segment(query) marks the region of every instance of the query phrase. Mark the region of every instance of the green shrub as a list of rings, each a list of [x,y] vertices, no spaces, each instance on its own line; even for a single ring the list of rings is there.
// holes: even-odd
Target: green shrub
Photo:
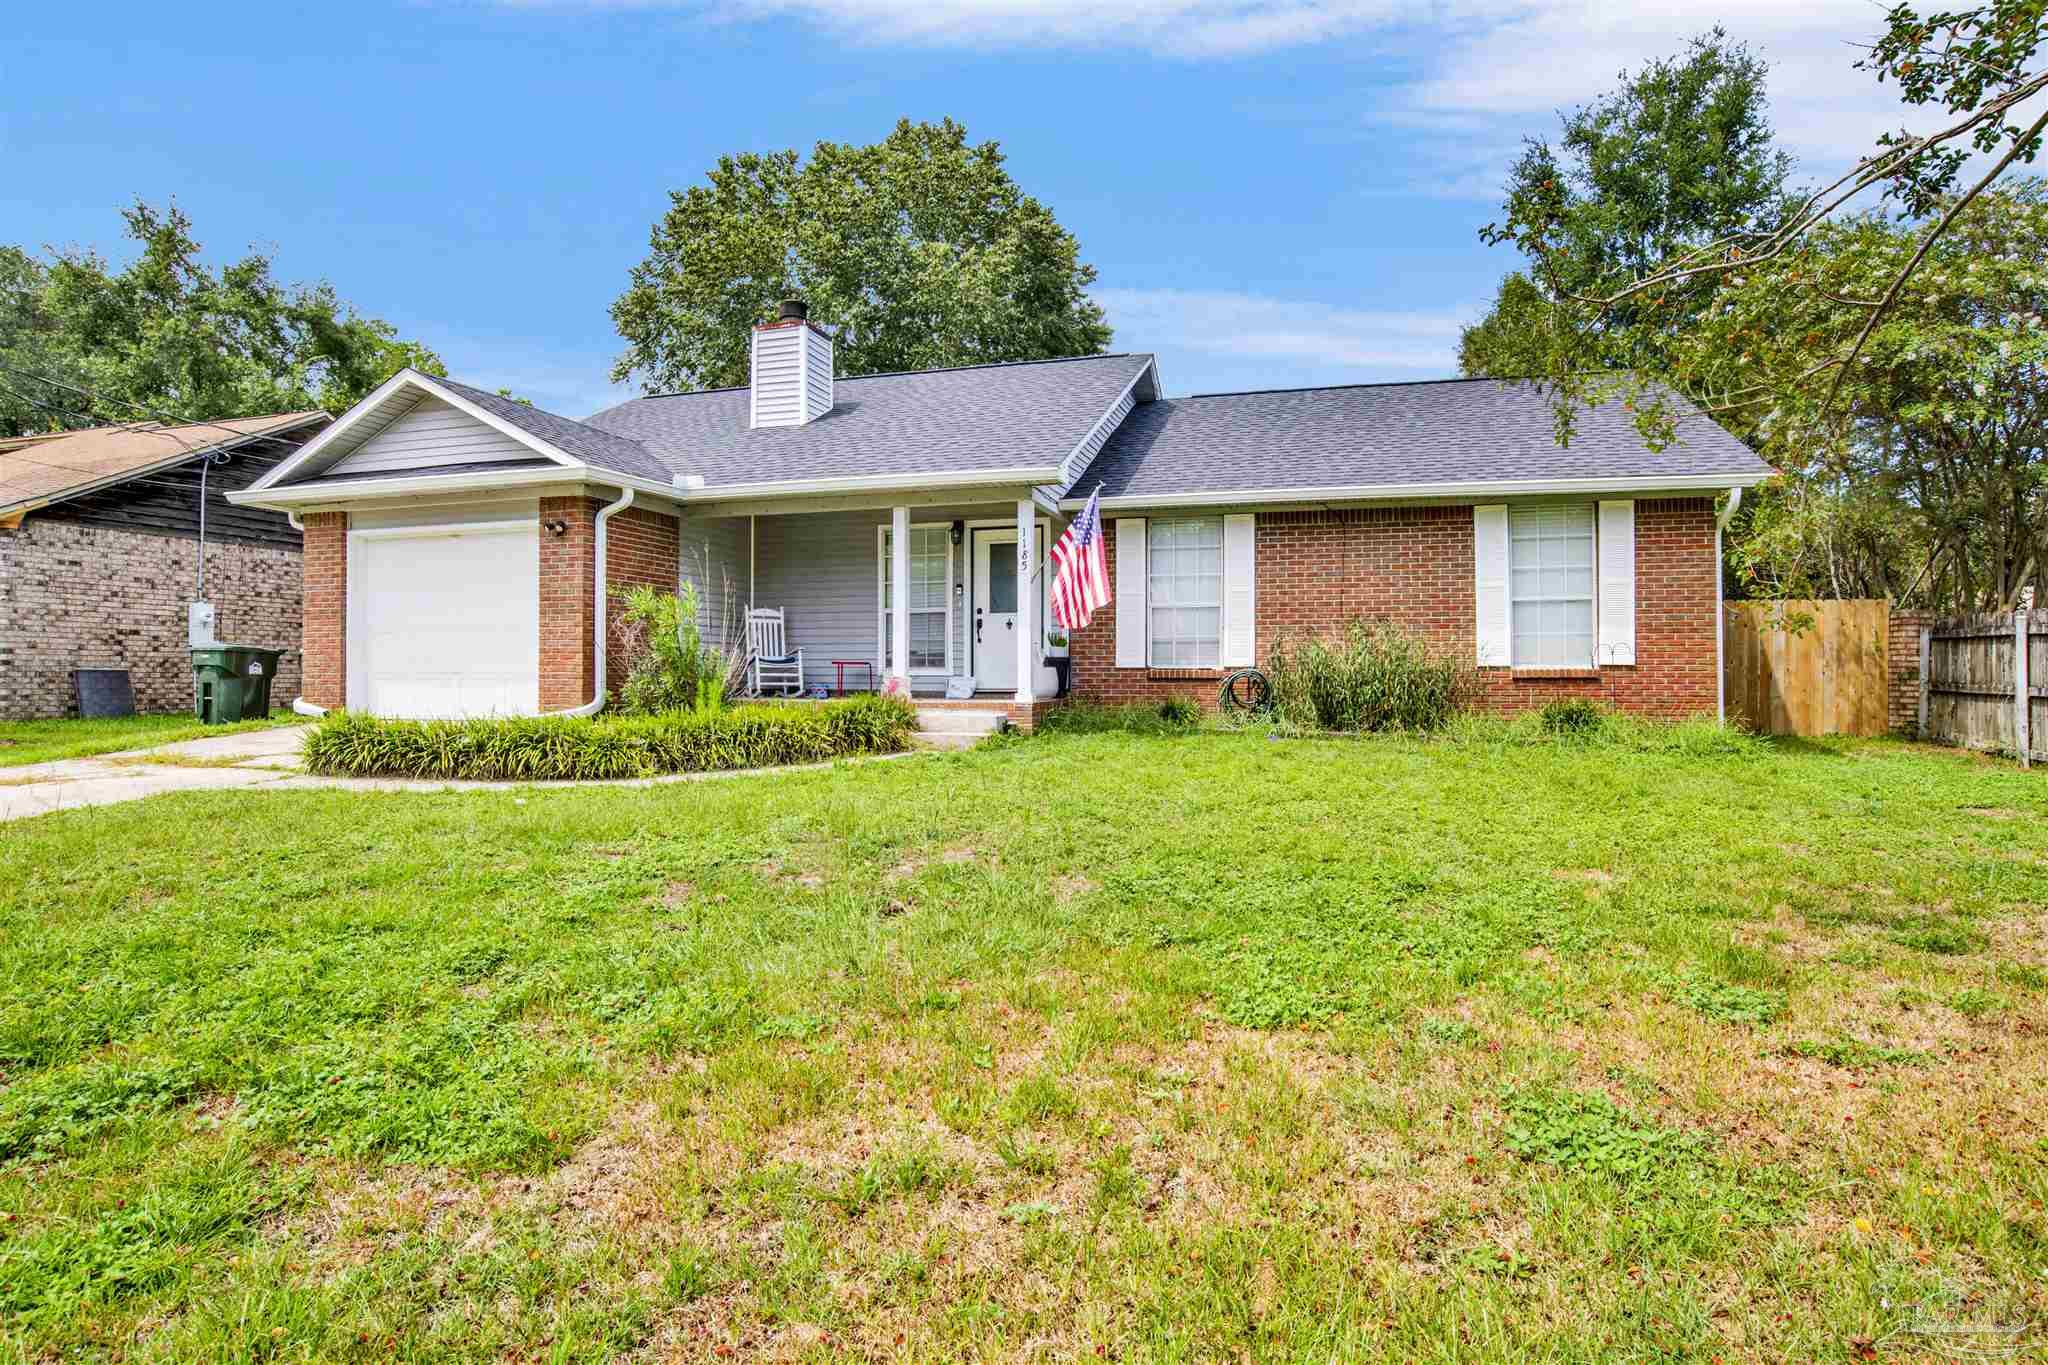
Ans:
[[[1067,703],[1048,712],[1038,721],[1037,732],[1043,734],[1128,733],[1154,735],[1184,734],[1196,728],[1202,719],[1202,710],[1198,703],[1186,698],[1173,698],[1158,704],[1134,703],[1111,705],[1076,701]]]
[[[711,710],[721,706],[740,681],[742,660],[737,654],[713,646],[704,640],[699,625],[699,596],[694,584],[686,580],[679,595],[640,586],[613,588],[612,595],[625,605],[613,628],[628,675],[617,696],[618,708],[631,715],[654,715],[685,709]],[[728,639],[735,633],[728,624]]]
[[[1607,710],[1589,699],[1573,698],[1552,701],[1544,705],[1539,714],[1541,727],[1547,735],[1560,738],[1585,738],[1594,736],[1604,729],[1608,716]]]
[[[669,712],[653,716],[483,718],[457,721],[386,720],[348,712],[329,714],[307,737],[303,753],[309,770],[325,775],[480,780],[588,780],[783,765],[907,749],[917,725],[914,709],[899,699],[870,695],[816,706],[760,705]]]
[[[1305,729],[1332,731],[1430,731],[1442,728],[1459,708],[1467,693],[1469,674],[1448,657],[1433,654],[1423,641],[1389,624],[1370,626],[1354,621],[1339,639],[1313,638],[1276,645],[1265,669],[1272,686],[1274,710],[1283,721]]]

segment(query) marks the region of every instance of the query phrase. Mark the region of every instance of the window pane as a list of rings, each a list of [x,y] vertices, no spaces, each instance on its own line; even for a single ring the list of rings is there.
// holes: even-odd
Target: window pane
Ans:
[[[1159,667],[1214,667],[1220,656],[1220,605],[1222,593],[1222,518],[1154,519],[1149,530],[1147,555],[1150,602],[1150,662]]]
[[[1509,580],[1513,663],[1526,667],[1585,667],[1594,663],[1595,607],[1595,515],[1592,506],[1556,506],[1510,509]]]
[[[989,547],[988,562],[988,610],[992,613],[1014,613],[1017,609],[1017,562],[1016,547],[1011,544],[994,544]]]
[[[943,669],[945,665],[945,614],[941,612],[915,612],[911,614],[909,666],[914,669]]]

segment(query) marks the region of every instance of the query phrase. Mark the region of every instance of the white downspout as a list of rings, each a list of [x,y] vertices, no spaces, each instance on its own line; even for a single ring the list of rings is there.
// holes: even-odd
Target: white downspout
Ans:
[[[1732,520],[1743,499],[1744,488],[1738,484],[1730,489],[1727,504],[1716,520],[1714,548],[1714,570],[1716,578],[1716,656],[1717,720],[1725,726],[1726,720],[1725,632],[1726,614],[1723,592],[1724,573],[1722,553],[1722,533]]]
[[[594,551],[595,617],[593,626],[594,642],[594,694],[591,701],[577,708],[545,714],[574,717],[590,717],[603,708],[607,697],[606,679],[607,606],[608,588],[606,568],[607,523],[612,515],[629,507],[634,501],[634,490],[626,487],[618,500],[600,509],[595,518]]]
[[[317,719],[327,714],[327,708],[308,702],[301,696],[293,699],[289,709],[295,714]],[[298,513],[287,510],[286,517],[289,525],[303,535],[304,529],[303,523]]]

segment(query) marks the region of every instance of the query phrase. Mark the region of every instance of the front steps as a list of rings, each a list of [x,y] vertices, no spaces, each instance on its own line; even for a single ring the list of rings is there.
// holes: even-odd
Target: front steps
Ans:
[[[919,722],[918,746],[926,748],[956,750],[970,748],[982,738],[1000,730],[1005,723],[1006,711],[1001,703],[981,704],[956,701],[948,703],[914,702]]]

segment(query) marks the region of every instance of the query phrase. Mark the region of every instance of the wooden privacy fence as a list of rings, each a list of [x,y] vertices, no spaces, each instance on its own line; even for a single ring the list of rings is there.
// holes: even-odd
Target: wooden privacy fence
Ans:
[[[1883,735],[1888,729],[1887,639],[1890,620],[1889,602],[1878,600],[1728,602],[1724,647],[1724,685],[1728,718],[1761,733],[1792,735]]]
[[[1918,726],[1920,737],[1967,747],[2016,753],[2025,765],[2033,758],[2048,758],[2041,744],[2048,721],[2048,610],[2021,611],[1960,616],[1935,622],[1921,630]]]

